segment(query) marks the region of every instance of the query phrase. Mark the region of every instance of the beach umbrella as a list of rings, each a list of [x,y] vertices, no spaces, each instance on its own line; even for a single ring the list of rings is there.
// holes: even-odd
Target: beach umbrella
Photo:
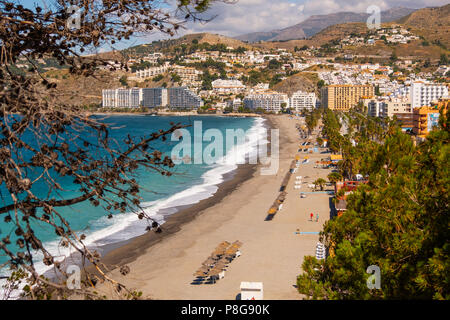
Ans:
[[[206,272],[199,270],[193,274],[193,276],[198,277],[205,277],[207,272]]]
[[[224,265],[217,265],[216,268],[217,270],[224,271],[226,268],[226,266]]]
[[[223,252],[227,249],[225,248],[219,248],[221,249],[216,249],[212,254],[211,256],[213,259],[217,257],[219,255],[223,254]]]
[[[239,247],[240,247],[244,244],[238,240],[233,243],[234,244]]]
[[[218,260],[225,254],[225,250],[219,254],[217,254],[217,255],[213,257],[214,263],[218,262],[216,261]]]
[[[218,276],[220,272],[221,274],[222,270],[212,269],[211,271],[210,269],[209,276]]]
[[[216,265],[217,266],[227,265],[227,264],[226,260],[222,258],[222,259],[217,262]]]
[[[214,264],[215,262],[215,260],[208,258],[205,262],[201,263],[206,266],[210,266]]]

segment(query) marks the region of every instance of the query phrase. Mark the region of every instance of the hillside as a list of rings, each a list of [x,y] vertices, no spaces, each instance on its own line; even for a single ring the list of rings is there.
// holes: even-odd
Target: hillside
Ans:
[[[279,30],[275,30],[267,32],[259,32],[246,34],[236,37],[236,39],[249,42],[268,41],[282,41],[300,39],[309,38],[315,35],[329,26],[352,22],[366,22],[370,14],[364,13],[341,12],[327,15],[315,15],[296,25]],[[389,22],[394,21],[409,14],[416,9],[403,8],[399,8],[393,8],[382,12],[381,14],[382,22]]]
[[[301,72],[290,77],[275,85],[272,89],[278,92],[282,92],[288,94],[290,97],[295,91],[301,90],[307,92],[314,92],[318,95],[317,82],[319,79],[316,73]]]
[[[208,43],[212,45],[219,44],[223,44],[228,47],[238,48],[239,47],[244,47],[249,49],[253,47],[239,40],[221,35],[216,34],[204,33],[197,33],[195,34],[190,34],[174,39],[155,41],[151,43],[131,47],[123,51],[124,55],[131,57],[138,56],[142,56],[150,53],[159,51],[164,53],[173,52],[173,48],[179,47],[183,45],[189,45],[194,42],[203,43]]]
[[[366,23],[346,23],[342,24],[339,24],[328,27],[323,30],[315,35],[310,39],[313,46],[319,46],[331,41],[336,40],[340,40],[347,36],[351,34],[362,34],[368,32],[369,30],[367,27]]]
[[[107,89],[122,86],[118,79],[126,73],[123,72],[117,72],[101,71],[97,73],[95,77],[89,77],[70,75],[67,69],[65,70],[52,70],[44,73],[44,77],[50,82],[57,83],[60,96],[61,103],[79,105],[100,104],[102,99],[102,89]]]
[[[450,4],[441,7],[420,9],[401,19],[397,22],[411,28],[412,31],[423,37],[428,41],[443,44],[446,48],[450,48]]]
[[[253,44],[257,47],[267,49],[281,48],[289,50],[292,50],[296,47],[301,47],[305,45],[310,46],[318,47],[331,41],[336,40],[340,40],[344,38],[344,37],[353,33],[364,33],[368,31],[368,29],[365,23],[347,23],[330,26],[326,28],[315,35],[309,39],[303,40],[278,41],[264,42]]]

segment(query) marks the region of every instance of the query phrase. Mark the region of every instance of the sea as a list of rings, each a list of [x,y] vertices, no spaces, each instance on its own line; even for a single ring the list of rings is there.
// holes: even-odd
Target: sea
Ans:
[[[215,194],[227,175],[237,169],[236,161],[222,160],[215,163],[179,164],[171,170],[173,174],[169,177],[147,169],[139,169],[135,177],[141,187],[140,195],[142,199],[141,205],[149,216],[160,224],[164,224],[168,217],[176,212],[178,207],[192,205]],[[194,134],[194,130],[201,124],[202,134],[211,129],[219,130],[225,138],[226,131],[242,129],[247,133],[244,141],[233,143],[223,143],[223,155],[228,159],[245,159],[251,152],[256,152],[258,143],[267,143],[264,128],[264,118],[212,116],[158,116],[136,115],[112,115],[97,119],[110,127],[110,136],[113,140],[115,149],[125,148],[124,140],[128,135],[136,138],[145,137],[158,130],[171,128],[171,123],[179,123],[189,126],[184,129],[190,133],[191,137],[206,146],[211,143]],[[93,248],[123,242],[145,233],[147,225],[146,220],[139,220],[136,214],[132,212],[123,213],[113,212],[113,219],[107,219],[108,212],[100,206],[95,208],[87,201],[68,207],[59,208],[59,212],[70,224],[72,229],[86,236],[85,244]],[[40,223],[34,223],[35,233],[43,242],[46,248],[59,260],[70,255],[71,251],[58,245],[60,240],[55,231]],[[78,186],[68,179],[58,180],[64,190],[52,196],[63,198],[79,195]],[[10,250],[17,250],[13,225],[5,223],[1,216],[0,225],[0,239],[10,234],[11,240]],[[171,141],[170,137],[165,142],[157,141],[150,146],[168,156],[181,141]],[[42,263],[42,255],[34,253],[35,268],[42,274],[50,269]],[[43,196],[48,192],[45,184],[37,184],[32,191]],[[0,189],[2,205],[8,204],[7,191]],[[8,258],[0,251],[0,267]],[[7,275],[10,271],[2,268],[0,275]]]

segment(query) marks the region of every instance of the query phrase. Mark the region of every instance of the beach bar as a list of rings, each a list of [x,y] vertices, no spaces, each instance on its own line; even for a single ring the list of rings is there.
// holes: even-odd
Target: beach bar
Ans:
[[[263,300],[263,283],[261,282],[241,282],[240,288],[241,290],[241,300]]]

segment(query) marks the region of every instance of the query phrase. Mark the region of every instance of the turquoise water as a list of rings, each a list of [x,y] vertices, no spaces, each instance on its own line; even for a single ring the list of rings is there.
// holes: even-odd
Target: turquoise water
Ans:
[[[232,163],[223,163],[219,164],[179,164],[173,170],[174,174],[170,177],[163,176],[155,172],[142,169],[138,171],[137,179],[142,188],[140,193],[146,213],[153,217],[157,222],[164,223],[168,215],[173,214],[177,206],[193,204],[211,196],[217,191],[217,185],[221,183],[225,174],[234,170],[237,166]],[[86,243],[91,246],[99,246],[126,240],[144,233],[147,223],[143,220],[139,220],[134,213],[114,213],[113,219],[106,219],[107,211],[99,207],[92,207],[88,201],[69,207],[62,208],[58,211],[68,220],[73,230],[86,234]],[[201,121],[203,133],[209,129],[216,129],[223,133],[224,138],[226,129],[242,129],[250,133],[246,151],[255,146],[256,128],[261,128],[264,120],[253,118],[209,117],[162,117],[140,116],[121,116],[109,116],[103,121],[112,127],[111,135],[118,143],[117,148],[123,148],[122,140],[129,134],[133,137],[142,137],[160,129],[169,129],[171,122],[189,125],[194,125],[194,121]],[[35,232],[51,252],[57,256],[64,256],[68,253],[58,247],[58,238],[53,230],[35,224]],[[64,190],[60,193],[61,197],[69,197],[78,194],[77,187],[68,178],[59,180]],[[170,156],[171,149],[180,142],[167,140],[167,142],[157,142],[151,146]],[[14,231],[11,224],[6,224],[1,218],[0,223],[0,238],[10,234],[12,242],[10,248],[14,250]],[[232,146],[224,144],[223,149],[223,154],[239,153],[243,152]],[[43,195],[47,192],[45,184],[33,186],[32,192]],[[0,253],[0,266],[7,258]],[[185,129],[193,136],[194,126]],[[40,262],[37,266],[46,269]],[[3,199],[3,204],[7,204],[8,200]],[[204,147],[211,142],[203,142]],[[9,194],[1,190],[3,194]]]

